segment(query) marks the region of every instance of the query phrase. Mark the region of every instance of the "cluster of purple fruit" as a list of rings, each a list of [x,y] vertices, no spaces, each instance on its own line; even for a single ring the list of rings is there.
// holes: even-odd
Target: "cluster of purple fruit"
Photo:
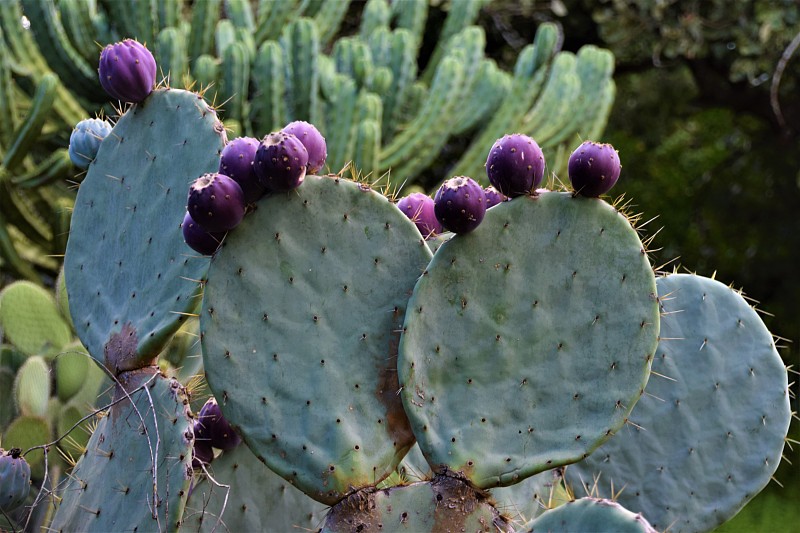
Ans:
[[[534,194],[544,178],[545,160],[542,150],[532,138],[522,134],[510,134],[497,140],[490,151],[485,166],[491,187],[484,189],[470,177],[456,176],[443,183],[433,199],[421,193],[414,193],[398,201],[398,207],[411,219],[426,238],[431,238],[445,230],[460,234],[471,232],[483,221],[486,210],[501,202],[518,196]],[[617,152],[611,145],[585,141],[571,154],[568,164],[569,177],[576,194],[587,197],[597,197],[608,192],[615,184],[619,177],[621,166]]]
[[[269,193],[287,192],[301,185],[307,173],[314,174],[322,168],[327,156],[326,141],[314,125],[301,121],[294,121],[279,131],[268,134],[259,142],[256,138],[246,137],[234,139],[222,150],[218,172],[201,175],[191,184],[188,195],[187,210],[182,225],[184,240],[193,250],[209,256],[215,252],[227,231],[233,229],[242,221],[248,204],[254,203]]]
[[[214,448],[225,451],[229,451],[235,448],[241,443],[241,439],[229,423],[223,416],[216,400],[212,395],[201,409],[193,425],[194,439],[192,464],[194,468],[199,469],[204,465],[209,464],[214,458]]]

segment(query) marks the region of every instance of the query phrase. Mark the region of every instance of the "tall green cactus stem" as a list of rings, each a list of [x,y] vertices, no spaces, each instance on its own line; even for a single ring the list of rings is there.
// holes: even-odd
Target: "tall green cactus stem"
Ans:
[[[380,122],[371,119],[367,119],[360,122],[356,133],[355,152],[353,161],[356,168],[364,178],[371,180],[376,180],[381,177],[378,174],[379,170],[379,156],[381,137]]]
[[[343,168],[351,160],[355,138],[351,133],[353,126],[356,122],[356,105],[358,93],[355,81],[347,75],[334,74],[330,96],[327,98],[326,109],[326,126],[332,132],[338,132],[338,135],[329,135],[327,140],[328,154],[326,166],[336,172]]]
[[[249,54],[245,45],[239,42],[232,42],[225,50],[222,56],[222,84],[220,96],[222,100],[226,119],[235,119],[245,126],[248,116],[248,91],[250,80],[250,63]]]
[[[787,371],[776,349],[771,335],[756,312],[738,292],[715,280],[688,274],[673,274],[656,280],[663,312],[661,340],[653,364],[653,377],[647,387],[647,394],[632,412],[631,419],[637,425],[620,433],[586,460],[567,469],[567,480],[574,484],[599,476],[599,490],[609,494],[609,485],[626,488],[618,497],[619,502],[635,512],[642,512],[655,528],[681,532],[710,531],[733,516],[769,482],[780,461],[791,417]]]
[[[160,89],[124,114],[101,145],[96,158],[80,187],[75,206],[65,260],[65,273],[71,311],[79,337],[92,355],[115,373],[149,365],[183,321],[184,315],[197,308],[197,284],[207,270],[208,260],[195,254],[185,245],[179,225],[185,212],[187,185],[203,173],[216,171],[225,138],[224,130],[215,113],[198,94],[181,90]]]
[[[464,77],[464,64],[454,57],[447,56],[440,64],[426,101],[413,121],[386,146],[382,150],[380,156],[381,173],[392,169],[391,182],[398,185],[425,166],[436,156],[447,139],[448,123],[447,117],[451,116],[459,104],[459,100],[451,97],[458,92]]]
[[[402,121],[403,106],[408,96],[411,86],[416,78],[417,72],[416,53],[412,35],[406,30],[398,29],[390,34],[388,38],[388,49],[386,53],[378,53],[373,44],[373,56],[376,60],[376,65],[389,67],[392,72],[392,83],[383,98],[384,120],[382,124],[382,137],[384,143],[390,140],[395,134]],[[375,35],[376,41],[380,33]]]
[[[122,374],[115,390],[115,403],[99,422],[86,447],[86,452],[75,466],[64,487],[61,502],[53,518],[52,528],[57,531],[177,531],[191,477],[192,423],[189,415],[187,394],[177,381],[168,379],[148,368]]]
[[[318,124],[321,111],[318,95],[319,91],[319,74],[317,66],[321,40],[316,26],[313,20],[306,18],[300,18],[284,28],[280,41],[285,60],[286,76],[286,94],[290,96],[285,103],[289,111],[289,120],[302,120]]]
[[[426,67],[421,76],[422,80],[429,83],[433,79],[439,64],[447,54],[449,42],[452,38],[466,28],[474,24],[480,9],[487,0],[462,0],[457,2],[452,2],[447,17],[436,42],[436,46],[430,59]]]
[[[220,69],[218,61],[212,56],[207,54],[203,54],[195,59],[191,69],[192,76],[198,84],[197,90],[202,91],[207,100],[211,102],[215,105],[218,103],[217,94],[219,89]]]
[[[205,1],[195,3],[192,10],[191,29],[189,36],[188,52],[193,65],[197,58],[204,54],[208,54],[212,52],[213,47],[215,26],[219,18],[221,0],[203,0]]]
[[[626,509],[615,501],[588,497],[570,501],[564,505],[547,511],[524,526],[520,531],[527,533],[543,531],[551,533],[569,533],[579,531],[590,531],[598,533],[657,533],[645,518]]]
[[[623,215],[600,199],[585,201],[568,193],[548,192],[536,197],[523,196],[492,208],[475,232],[453,237],[439,248],[409,301],[398,363],[402,400],[423,453],[435,471],[461,472],[479,488],[488,488],[516,483],[531,475],[584,458],[620,428],[643,391],[657,343],[659,318],[654,275],[637,233]]]
[[[460,134],[477,127],[488,119],[490,115],[498,109],[508,94],[511,84],[511,76],[498,68],[497,64],[492,60],[483,58],[480,62],[479,69],[473,79],[473,86],[467,95],[468,101],[462,105],[462,112],[453,127],[452,135]]]
[[[348,10],[349,6],[351,0],[338,0],[334,1],[327,1],[323,2],[320,8],[315,14],[313,20],[319,31],[319,40],[323,45],[327,45],[337,32]]]
[[[396,28],[407,30],[414,40],[416,49],[421,45],[426,22],[428,10],[428,0],[406,0],[399,2],[392,2],[392,9],[395,22]]]
[[[580,92],[584,91],[592,93],[595,89],[591,86],[583,87],[577,73],[577,59],[574,54],[567,52],[560,52],[554,59],[550,68],[548,79],[539,97],[531,109],[519,123],[517,131],[529,135],[541,143],[552,137],[554,132],[563,127],[566,117],[572,117]]]
[[[20,0],[26,15],[31,21],[31,30],[38,44],[39,49],[47,61],[49,66],[62,80],[66,80],[81,93],[95,99],[102,98],[104,93],[97,82],[97,72],[75,49],[70,42],[58,15],[54,2],[47,0]]]
[[[58,81],[54,74],[45,74],[39,82],[31,106],[6,149],[2,162],[2,167],[9,170],[15,169],[23,160],[37,140],[54,104],[56,89]]]
[[[91,65],[96,65],[99,57],[99,50],[94,38],[94,30],[92,19],[97,16],[94,2],[83,0],[59,0],[58,5],[61,21],[66,33],[77,52]]]
[[[289,23],[298,6],[299,0],[259,0],[257,12],[257,22],[255,36],[255,41],[258,46],[269,40],[276,40],[280,37],[282,29]]]
[[[205,289],[201,317],[202,350],[208,383],[229,422],[236,427],[255,454],[277,473],[320,502],[333,504],[354,488],[372,486],[390,474],[414,441],[397,394],[396,348],[408,293],[431,256],[414,224],[383,196],[360,184],[333,177],[308,176],[298,190],[262,199],[258,209],[244,220],[213,259]]]
[[[254,132],[264,133],[278,130],[288,123],[284,100],[285,87],[284,60],[282,49],[276,41],[266,41],[259,47],[252,73],[255,94],[251,104],[253,128]]]
[[[249,0],[225,0],[225,12],[229,18],[237,28],[241,28],[251,32],[255,29],[255,22],[253,12]]]
[[[509,522],[489,503],[484,495],[477,493],[463,481],[442,475],[429,482],[421,482],[374,492],[354,494],[333,507],[322,529],[321,533],[347,533],[355,531],[410,531],[419,532],[464,531],[490,533],[514,531]]]
[[[359,88],[369,87],[374,70],[371,51],[367,43],[357,38],[342,38],[337,41],[333,48],[332,55],[338,73],[347,75],[353,78],[356,82]]]
[[[215,43],[216,55],[221,58],[222,58],[225,51],[229,45],[236,41],[236,29],[232,22],[228,19],[222,19],[217,22],[215,32]]]
[[[29,355],[42,355],[56,352],[68,344],[72,337],[70,328],[61,315],[52,294],[38,285],[28,281],[16,281],[5,287],[0,294],[0,327],[7,342],[11,343],[22,352]]]
[[[158,35],[155,47],[155,56],[158,67],[160,71],[159,76],[163,78],[167,78],[173,86],[177,86],[189,71],[186,39],[182,31],[173,27],[166,27]]]
[[[177,27],[180,25],[184,0],[159,0],[157,3],[157,15],[159,23],[159,26],[162,30],[168,27]]]
[[[538,97],[546,79],[548,64],[557,51],[558,39],[558,30],[555,25],[547,23],[539,26],[533,44],[524,48],[517,60],[509,94],[480,133],[474,137],[469,147],[454,168],[452,174],[473,176],[477,179],[485,173],[484,167],[489,147],[504,134],[515,130],[521,117],[525,115]]]
[[[305,495],[291,484],[270,470],[256,458],[246,445],[242,445],[221,454],[207,467],[217,483],[231,486],[229,491],[210,482],[202,473],[197,475],[197,481],[187,503],[180,529],[181,533],[219,531],[224,526],[229,531],[238,532],[273,531],[279,532],[304,531],[316,531],[324,520],[327,507]],[[216,523],[219,517],[221,524]]]
[[[4,152],[11,140],[18,121],[18,110],[13,97],[15,84],[14,84],[11,65],[8,59],[10,52],[3,38],[2,28],[0,28],[0,66],[0,115],[6,118],[0,122],[0,149]]]
[[[386,0],[368,0],[362,13],[359,31],[360,38],[363,42],[367,42],[374,31],[380,28],[388,29],[391,18],[391,8]]]

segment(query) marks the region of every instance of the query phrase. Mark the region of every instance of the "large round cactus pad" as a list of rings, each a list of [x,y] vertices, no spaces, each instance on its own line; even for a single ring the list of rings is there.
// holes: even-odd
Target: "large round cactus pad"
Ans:
[[[654,275],[639,238],[626,217],[602,200],[574,197],[566,193],[544,193],[537,197],[521,197],[492,208],[475,232],[454,237],[439,248],[411,298],[400,347],[399,372],[403,402],[424,456],[436,470],[448,469],[462,473],[480,488],[509,485],[542,471],[583,459],[621,426],[644,389],[657,343],[659,318]]]
[[[196,308],[198,283],[208,268],[208,258],[199,257],[185,245],[180,227],[184,215],[189,184],[200,175],[217,169],[221,150],[225,141],[224,129],[214,113],[199,95],[181,90],[166,89],[156,91],[143,102],[129,109],[119,120],[108,137],[102,142],[98,154],[80,187],[75,204],[65,259],[65,272],[70,310],[78,335],[91,354],[115,372],[143,367],[153,360],[184,318],[182,314]]]
[[[245,532],[289,532],[317,531],[324,521],[328,506],[311,499],[287,481],[273,472],[257,459],[246,445],[241,445],[232,450],[224,452],[206,467],[217,484],[208,480],[205,474],[198,474],[196,483],[187,502],[180,528],[181,533],[210,533],[214,531]],[[230,489],[219,485],[227,485]]]
[[[587,497],[571,501],[554,509],[547,511],[524,526],[520,531],[527,533],[569,533],[582,532],[605,533],[656,533],[656,531],[641,514],[636,514],[626,509],[615,501]]]
[[[115,391],[115,404],[99,422],[86,447],[86,451],[75,466],[64,485],[61,502],[50,526],[51,531],[107,532],[112,531],[175,531],[183,511],[191,475],[192,432],[186,392],[177,381],[165,378],[151,369],[123,373]]]
[[[437,476],[434,480],[369,492],[360,492],[352,495],[332,508],[320,533],[382,532],[445,533],[476,532],[487,533],[509,532],[514,530],[505,518],[492,506],[484,495],[477,492],[462,480],[446,476]]]
[[[249,446],[269,467],[314,498],[329,505],[339,500],[353,487],[371,486],[390,474],[414,441],[397,392],[396,354],[406,303],[415,283],[431,257],[415,225],[385,197],[357,183],[329,177],[309,176],[298,190],[265,198],[229,237],[212,261],[204,294],[201,321],[202,350],[208,383],[228,420],[238,429]]]
[[[657,283],[663,311],[661,340],[652,367],[654,374],[647,386],[647,395],[638,403],[630,418],[636,425],[621,432],[586,460],[569,467],[565,473],[572,484],[593,480],[598,475],[601,494],[610,494],[612,485],[617,489],[625,487],[617,499],[627,508],[644,514],[656,529],[678,532],[710,531],[732,517],[769,482],[780,461],[791,417],[787,373],[769,332],[757,313],[738,292],[715,280],[688,274],[674,274],[658,279]]]

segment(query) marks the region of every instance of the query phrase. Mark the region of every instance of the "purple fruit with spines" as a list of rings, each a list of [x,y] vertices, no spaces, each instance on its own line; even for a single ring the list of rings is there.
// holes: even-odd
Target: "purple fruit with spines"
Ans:
[[[436,217],[445,229],[457,234],[463,234],[473,231],[483,220],[486,210],[486,202],[483,188],[471,178],[464,176],[456,176],[443,183],[438,190],[434,199],[434,209]]]
[[[266,194],[266,188],[260,184],[254,170],[254,162],[256,153],[259,146],[259,140],[251,137],[241,137],[232,140],[222,149],[220,160],[219,173],[228,176],[238,183],[243,191],[245,203],[254,203]]]
[[[126,39],[122,41],[108,45],[101,52],[98,71],[101,85],[112,98],[125,102],[138,103],[144,100],[152,91],[155,85],[156,75],[156,64],[152,53],[142,44],[132,39]]]
[[[212,255],[220,245],[227,232],[209,232],[199,224],[195,222],[187,210],[181,226],[185,243],[191,248],[197,252],[204,255]]]
[[[489,152],[485,166],[490,183],[501,193],[510,198],[528,194],[540,184],[544,176],[545,160],[542,150],[536,142],[528,136],[523,134],[511,134],[504,136],[496,141]]]
[[[577,194],[587,197],[598,197],[609,192],[618,180],[621,170],[621,165],[618,153],[611,144],[585,141],[571,154],[568,163],[568,173],[572,186]]]
[[[434,207],[434,203],[433,199],[421,192],[415,192],[401,199],[397,202],[397,206],[409,219],[413,221],[422,235],[427,239],[442,233],[443,227],[436,217]]]
[[[308,151],[302,143],[294,134],[282,132],[273,132],[264,137],[257,150],[254,162],[254,168],[260,184],[270,191],[284,192],[289,191],[300,186],[306,174],[308,162]]]
[[[198,415],[198,428],[201,438],[207,439],[211,446],[227,451],[234,449],[241,443],[241,439],[224,417],[215,398],[211,396],[201,409]]]
[[[244,194],[239,184],[231,178],[223,174],[217,173],[206,173],[193,182],[189,190],[187,207],[192,219],[209,232],[215,233],[231,230],[240,223],[245,213],[245,207]]]
[[[203,432],[203,426],[199,421],[195,420],[193,424],[194,437],[192,463],[192,467],[198,470],[202,469],[202,465],[208,465],[214,458],[214,454],[212,445],[209,439]]]
[[[486,208],[488,209],[494,206],[507,200],[508,198],[497,190],[493,185],[488,187],[484,188],[485,199],[486,203]]]
[[[31,474],[30,467],[26,460],[22,457],[20,448],[12,448],[6,452],[0,447],[0,516],[17,508],[23,504],[28,496],[31,484],[30,480]]]
[[[326,140],[314,125],[304,121],[295,121],[286,125],[281,131],[285,133],[290,133],[296,136],[305,147],[308,153],[307,174],[315,174],[324,166],[327,156],[327,149]]]

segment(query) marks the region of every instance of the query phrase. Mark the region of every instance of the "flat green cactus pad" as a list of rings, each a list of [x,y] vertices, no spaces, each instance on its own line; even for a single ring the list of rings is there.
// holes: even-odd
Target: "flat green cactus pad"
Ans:
[[[2,446],[9,448],[20,448],[23,452],[27,452],[24,457],[31,467],[31,477],[35,480],[42,480],[45,472],[45,458],[43,449],[28,450],[35,447],[43,445],[52,441],[52,433],[49,422],[45,418],[33,416],[19,416],[4,430],[2,438]],[[52,452],[48,457],[48,461],[51,465],[55,459]]]
[[[654,374],[647,386],[647,395],[638,403],[630,418],[636,425],[621,431],[586,460],[569,467],[566,472],[567,480],[574,485],[599,477],[601,495],[611,494],[612,487],[625,487],[618,499],[621,504],[635,512],[642,512],[656,529],[680,532],[710,531],[733,516],[768,483],[779,464],[791,417],[787,371],[776,349],[771,335],[757,313],[739,293],[716,280],[688,274],[674,274],[658,279],[658,290],[663,309],[661,340],[652,367]]]
[[[207,380],[225,415],[260,459],[311,497],[328,504],[336,503],[353,487],[373,486],[391,473],[414,440],[397,393],[396,353],[407,299],[431,255],[415,225],[383,196],[357,183],[333,177],[308,176],[299,189],[260,200],[258,207],[229,236],[212,261],[204,294],[201,321],[202,347]]]
[[[567,495],[561,483],[561,478],[552,471],[546,471],[529,477],[518,483],[504,487],[493,488],[489,491],[495,506],[515,523],[526,523],[538,516],[549,506],[562,502]]]
[[[180,227],[185,211],[188,186],[203,173],[216,171],[225,138],[224,131],[214,112],[199,95],[181,90],[163,89],[153,92],[143,103],[132,107],[124,114],[101,144],[98,154],[80,187],[75,205],[65,259],[65,274],[70,310],[78,336],[91,354],[114,372],[139,368],[149,365],[182,322],[184,313],[197,308],[198,281],[205,275],[209,259],[200,257],[185,245]]]
[[[629,511],[614,501],[587,497],[571,501],[554,509],[547,511],[537,518],[524,526],[520,531],[526,533],[571,533],[582,532],[605,533],[658,533],[641,514],[635,514]]]
[[[409,301],[398,365],[403,402],[423,454],[436,471],[449,470],[461,472],[480,489],[513,484],[533,474],[582,459],[620,428],[644,389],[657,342],[659,318],[654,275],[639,238],[627,219],[603,200],[574,197],[567,193],[548,192],[536,197],[521,197],[489,209],[482,224],[472,233],[455,236],[440,247]]]
[[[310,498],[268,468],[256,458],[246,445],[242,444],[233,450],[222,453],[207,467],[216,482],[230,487],[230,491],[211,482],[202,474],[198,475],[199,480],[193,489],[186,506],[180,529],[181,533],[219,531],[242,532],[274,531],[285,532],[317,531],[323,523],[328,507]]]
[[[343,533],[358,532],[405,531],[419,533],[432,532],[477,532],[492,533],[513,531],[509,523],[487,500],[485,496],[475,492],[465,481],[445,476],[439,476],[429,482],[419,482],[387,489],[353,494],[332,508],[320,533]]]
[[[70,342],[72,335],[70,327],[61,316],[53,294],[32,282],[24,281],[17,281],[5,287],[0,293],[0,329],[6,339],[24,353],[31,355],[42,355],[54,353]]]
[[[86,452],[77,463],[64,486],[61,502],[50,526],[52,531],[106,532],[111,531],[176,531],[184,507],[191,475],[192,428],[187,405],[188,399],[185,391],[177,381],[165,378],[149,368],[122,374],[115,391],[115,400],[119,400],[99,422],[86,447]]]

